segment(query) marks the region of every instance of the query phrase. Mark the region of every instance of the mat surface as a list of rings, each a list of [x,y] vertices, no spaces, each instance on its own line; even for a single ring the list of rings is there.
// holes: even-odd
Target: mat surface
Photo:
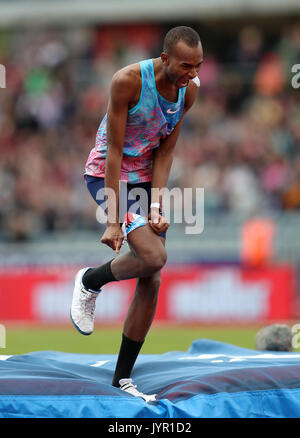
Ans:
[[[194,341],[187,352],[175,351],[157,355],[139,355],[132,376],[140,391],[157,394],[157,402],[147,403],[111,386],[117,355],[99,355],[75,354],[52,351],[32,352],[24,355],[0,356],[0,418],[18,417],[23,418],[188,418],[261,418],[270,417],[293,418],[300,417],[300,353],[259,352],[209,340],[202,339]]]

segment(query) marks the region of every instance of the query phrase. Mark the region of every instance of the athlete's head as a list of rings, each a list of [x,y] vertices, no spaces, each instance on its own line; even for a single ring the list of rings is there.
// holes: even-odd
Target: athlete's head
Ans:
[[[179,88],[187,86],[190,80],[194,78],[197,74],[203,61],[203,50],[199,35],[194,29],[186,26],[180,26],[170,29],[164,38],[163,51],[161,55],[161,59],[167,75],[170,81]]]

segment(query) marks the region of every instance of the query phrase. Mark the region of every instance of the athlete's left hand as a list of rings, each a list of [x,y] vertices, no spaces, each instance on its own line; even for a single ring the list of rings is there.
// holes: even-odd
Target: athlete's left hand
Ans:
[[[158,208],[151,208],[151,210],[149,214],[149,223],[154,232],[158,234],[161,234],[166,232],[170,225],[165,217],[161,215]]]

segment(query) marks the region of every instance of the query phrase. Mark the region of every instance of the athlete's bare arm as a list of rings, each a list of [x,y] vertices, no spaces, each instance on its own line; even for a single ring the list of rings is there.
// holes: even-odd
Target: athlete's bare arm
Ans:
[[[190,80],[185,96],[185,102],[182,116],[177,124],[171,134],[160,141],[160,146],[154,150],[152,173],[152,187],[160,190],[166,187],[173,159],[173,153],[180,131],[184,116],[194,103],[197,93],[197,86]],[[160,234],[165,232],[169,225],[159,214],[159,210],[155,208],[151,208],[151,217],[150,224],[156,233]],[[151,203],[161,203],[161,196],[158,196],[158,191],[152,191],[152,196]]]
[[[119,191],[119,184],[123,151],[124,138],[125,134],[128,110],[132,106],[137,102],[139,96],[141,85],[141,78],[138,65],[131,65],[117,72],[113,77],[111,85],[107,114],[107,152],[105,174],[105,186],[107,190],[107,227],[102,237],[101,242],[109,246],[118,253],[123,241],[123,235],[120,227],[120,223],[118,213]]]

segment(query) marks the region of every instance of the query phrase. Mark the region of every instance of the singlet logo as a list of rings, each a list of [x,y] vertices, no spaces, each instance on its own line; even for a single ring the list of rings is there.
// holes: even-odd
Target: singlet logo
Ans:
[[[177,113],[179,109],[178,109],[174,111],[172,111],[169,107],[167,110],[167,113],[172,114],[176,113],[176,111]]]

